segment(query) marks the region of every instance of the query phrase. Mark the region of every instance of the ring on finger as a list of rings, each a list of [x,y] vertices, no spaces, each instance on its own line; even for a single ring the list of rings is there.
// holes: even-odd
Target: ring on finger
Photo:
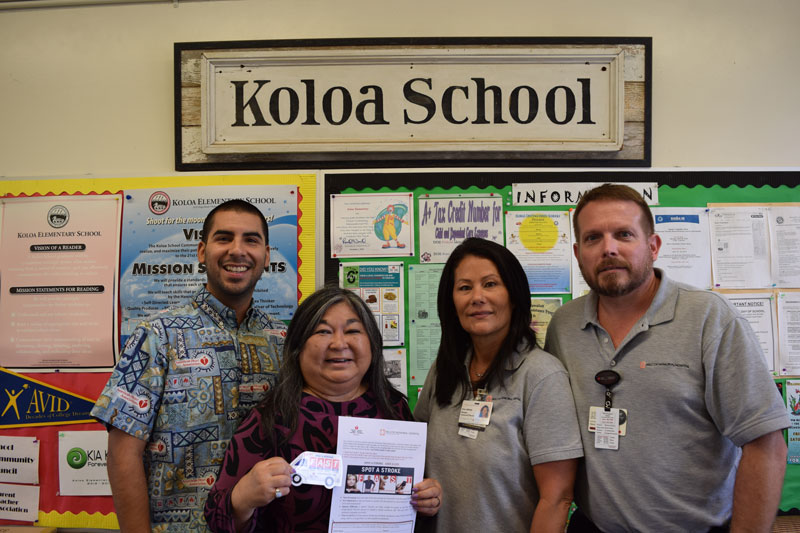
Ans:
[[[282,496],[282,494],[280,488],[276,488],[275,491],[275,497],[277,498],[281,498]]]
[[[436,495],[437,502],[436,507],[439,507],[441,505],[441,501],[439,497],[437,496]]]

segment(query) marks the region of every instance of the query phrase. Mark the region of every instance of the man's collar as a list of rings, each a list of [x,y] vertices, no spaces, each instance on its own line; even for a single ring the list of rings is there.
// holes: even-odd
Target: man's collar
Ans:
[[[227,325],[228,328],[234,329],[239,326],[237,319],[236,312],[232,309],[226,306],[207,290],[205,286],[201,286],[195,294],[193,300],[202,308],[217,320]],[[251,301],[242,324],[248,323],[256,310],[253,306]]]

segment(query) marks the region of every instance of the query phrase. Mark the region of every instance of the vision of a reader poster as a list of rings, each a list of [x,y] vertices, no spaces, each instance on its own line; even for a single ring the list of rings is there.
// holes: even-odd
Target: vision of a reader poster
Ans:
[[[80,369],[110,367],[114,365],[116,312],[115,297],[117,276],[116,271],[121,200],[118,195],[77,195],[3,199],[2,230],[0,237],[0,278],[2,282],[2,297],[0,301],[0,365],[9,368],[23,368],[31,371],[52,369]]]
[[[267,186],[240,186],[192,187],[132,190],[126,191],[122,237],[120,306],[122,317],[121,335],[124,341],[142,319],[171,306],[183,305],[206,280],[205,266],[198,263],[197,250],[206,216],[216,206],[230,199],[244,199],[262,210],[268,224],[270,254],[269,263],[254,292],[254,305],[278,319],[290,319],[295,312],[297,297],[297,263],[298,193],[295,185],[271,185]]]

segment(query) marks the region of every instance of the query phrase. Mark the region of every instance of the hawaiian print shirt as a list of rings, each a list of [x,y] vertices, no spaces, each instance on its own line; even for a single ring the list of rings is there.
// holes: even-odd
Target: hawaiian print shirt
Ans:
[[[275,383],[281,359],[286,325],[251,307],[241,325],[237,325],[235,312],[221,303],[202,287],[186,306],[170,309],[151,317],[137,327],[128,340],[118,363],[92,411],[92,415],[110,425],[147,442],[144,457],[148,485],[152,531],[193,532],[208,530],[202,512],[207,494],[216,479],[230,439],[239,423]]]

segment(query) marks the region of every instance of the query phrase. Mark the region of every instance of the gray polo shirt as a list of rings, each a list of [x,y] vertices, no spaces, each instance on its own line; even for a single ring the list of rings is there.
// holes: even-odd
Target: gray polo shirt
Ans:
[[[586,456],[576,483],[576,503],[603,531],[703,531],[727,521],[731,517],[733,487],[742,445],[772,431],[788,427],[788,415],[767,366],[758,341],[748,323],[723,296],[673,282],[657,269],[661,284],[650,307],[617,349],[597,319],[597,297],[594,292],[565,304],[555,314],[548,328],[546,349],[561,359],[570,375]],[[622,379],[613,389],[613,406],[628,409],[627,435],[620,437],[618,450],[594,449],[594,434],[588,431],[589,406],[603,406],[605,388],[594,381],[596,372],[614,368]]]
[[[562,365],[550,354],[536,348],[526,353],[515,353],[504,369],[505,382],[488,388],[493,402],[490,425],[474,439],[458,435],[458,421],[461,405],[461,394],[457,391],[450,406],[441,408],[435,400],[435,368],[429,372],[414,413],[417,420],[428,423],[425,477],[437,478],[443,489],[442,506],[435,520],[435,529],[439,532],[488,531],[507,532],[528,532],[539,497],[532,469],[535,464],[580,457],[583,453],[567,375]]]

